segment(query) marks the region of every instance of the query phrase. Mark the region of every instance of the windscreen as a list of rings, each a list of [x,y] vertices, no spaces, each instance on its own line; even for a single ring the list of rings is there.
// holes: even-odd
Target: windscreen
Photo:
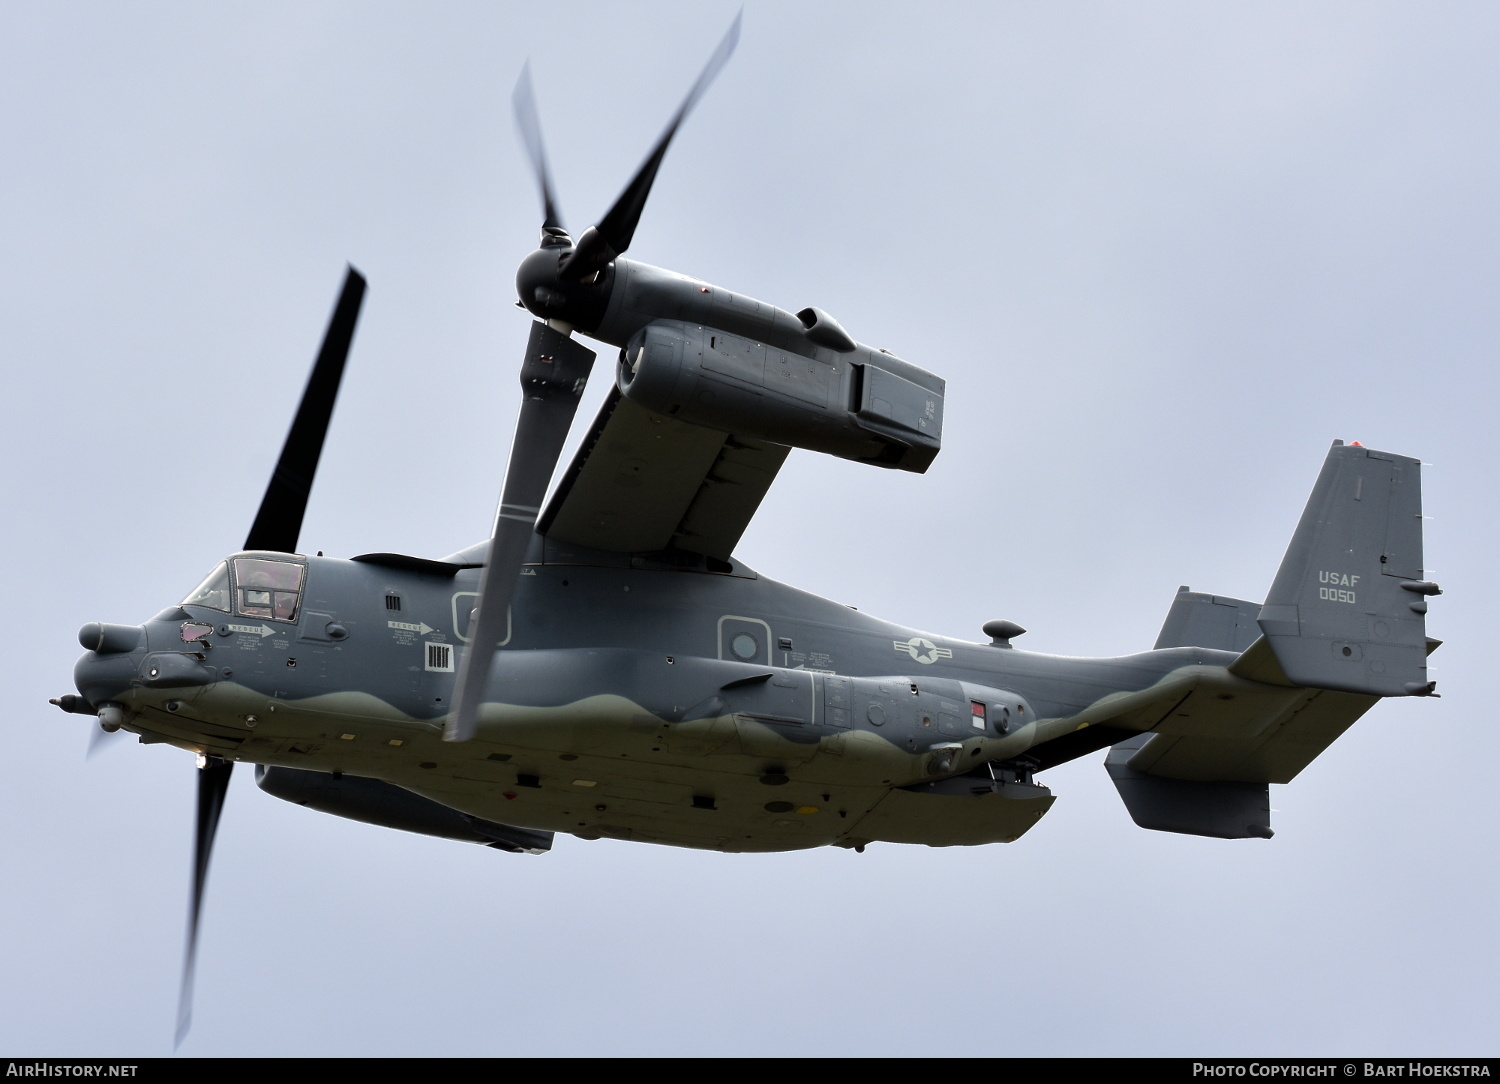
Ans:
[[[259,558],[236,558],[232,561],[236,596],[236,612],[245,616],[290,621],[295,620],[298,610],[305,566],[300,563]]]
[[[230,583],[228,565],[222,561],[198,587],[183,600],[182,605],[199,606],[225,612],[230,612]]]

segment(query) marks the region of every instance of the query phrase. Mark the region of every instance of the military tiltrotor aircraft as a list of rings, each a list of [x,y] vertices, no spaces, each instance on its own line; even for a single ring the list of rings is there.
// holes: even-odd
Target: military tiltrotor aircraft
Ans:
[[[861,344],[818,308],[792,312],[624,257],[672,135],[734,49],[737,20],[642,166],[604,217],[575,241],[561,224],[527,72],[514,103],[545,208],[540,245],[518,268],[519,302],[535,316],[521,369],[523,401],[492,538],[440,560],[377,552],[342,560],[298,553],[300,527],[365,289],[351,267],[273,476],[245,541],[180,602],[140,625],[86,624],[67,711],[98,717],[98,727],[198,753],[198,818],[180,1027],[185,1027],[199,915],[214,832],[234,763],[254,763],[260,788],[299,805],[376,824],[536,855],[560,833],[736,852],[896,843],[948,846],[1016,841],[1054,802],[1037,772],[1109,747],[1104,763],[1132,818],[1145,828],[1223,838],[1271,837],[1267,784],[1288,782],[1380,698],[1431,695],[1424,613],[1439,587],[1423,578],[1418,460],[1335,441],[1264,604],[1180,589],[1152,650],[1113,659],[1064,658],[1015,648],[1019,624],[990,621],[983,644],[951,640],[896,625],[759,576],[734,558],[735,545],[793,446],[895,470],[924,472],[940,449],[945,381],[891,354]],[[573,331],[619,349],[614,388],[544,507],[554,470],[594,358]]]

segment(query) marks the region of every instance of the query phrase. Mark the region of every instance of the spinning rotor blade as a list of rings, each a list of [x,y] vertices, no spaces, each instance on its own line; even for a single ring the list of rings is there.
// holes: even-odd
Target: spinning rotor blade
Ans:
[[[294,553],[306,507],[366,289],[366,280],[351,265],[275,469],[243,548]],[[190,1028],[199,926],[213,844],[234,764],[216,757],[202,757],[198,774],[193,880],[183,963],[175,1044],[179,1045]]]
[[[513,93],[513,110],[516,123],[531,162],[542,198],[544,214],[543,229],[564,229],[551,178],[528,60],[524,66]]]
[[[174,1046],[179,1045],[190,1028],[199,920],[214,839],[233,767],[233,762],[211,758],[198,771],[197,812],[194,851],[194,873]]]
[[[111,744],[116,744],[121,732],[117,731],[112,732],[106,731],[96,723],[92,726],[84,760],[89,761],[99,752]]]
[[[537,321],[532,328],[521,372],[523,401],[470,631],[470,643],[458,670],[451,716],[444,734],[445,741],[465,741],[475,736],[478,713],[497,648],[506,637],[510,621],[510,606],[527,550],[534,535],[536,520],[596,354],[549,325]]]
[[[596,226],[589,228],[580,238],[574,252],[562,269],[564,276],[581,279],[602,268],[629,247],[657,172],[675,132],[729,59],[739,41],[742,13],[736,18],[646,160],[613,205]]]
[[[245,542],[243,549],[295,553],[304,514],[367,285],[362,275],[350,266],[318,355],[308,379],[303,396],[256,517]]]

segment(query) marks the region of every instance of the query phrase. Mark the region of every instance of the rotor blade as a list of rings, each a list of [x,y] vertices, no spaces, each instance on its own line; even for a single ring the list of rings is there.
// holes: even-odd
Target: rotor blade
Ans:
[[[736,18],[655,146],[635,175],[600,222],[582,235],[574,252],[562,270],[566,276],[582,278],[600,269],[629,247],[657,172],[675,132],[729,59],[738,43],[743,11]]]
[[[513,109],[515,121],[531,162],[543,202],[544,218],[543,229],[564,228],[552,183],[528,60],[524,66],[513,93]]]
[[[190,1029],[199,920],[214,839],[233,767],[233,762],[213,758],[198,769],[197,808],[194,853],[194,873],[190,905],[174,1047],[180,1043]]]
[[[333,410],[367,283],[357,270],[350,266],[300,403],[256,517],[245,542],[243,549],[295,553],[308,498]]]
[[[523,400],[478,598],[470,628],[470,642],[457,674],[451,715],[443,738],[450,741],[466,741],[474,736],[492,660],[510,625],[510,606],[525,557],[535,531],[536,520],[596,354],[545,323],[534,322],[521,371]]]

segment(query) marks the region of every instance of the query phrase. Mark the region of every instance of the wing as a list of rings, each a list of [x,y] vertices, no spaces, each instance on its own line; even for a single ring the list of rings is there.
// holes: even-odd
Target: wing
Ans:
[[[749,439],[652,413],[622,397],[617,387],[610,394],[537,526],[540,533],[559,541],[605,551],[636,553],[677,549],[727,561],[790,450],[785,446]]]

